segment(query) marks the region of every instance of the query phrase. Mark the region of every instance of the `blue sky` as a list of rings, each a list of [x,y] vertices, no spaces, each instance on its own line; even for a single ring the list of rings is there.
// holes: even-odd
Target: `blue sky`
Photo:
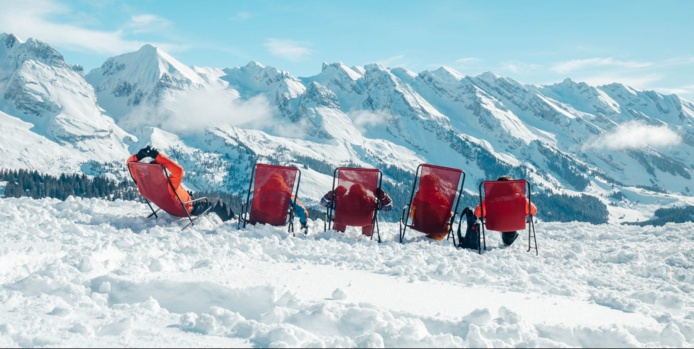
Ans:
[[[32,37],[48,43],[61,52],[69,64],[82,64],[87,72],[99,66],[109,57],[138,50],[144,43],[157,46],[187,65],[223,68],[242,66],[253,60],[286,71],[300,78],[320,73],[322,63],[342,62],[349,66],[378,63],[388,67],[402,67],[417,72],[449,66],[466,75],[476,75],[487,71],[528,84],[551,84],[569,78],[593,85],[620,82],[636,88],[678,94],[694,102],[694,19],[694,1],[689,0],[513,1],[492,0],[466,1],[373,0],[331,1],[138,0],[128,1],[104,0],[0,0],[0,32],[12,33],[24,40]]]

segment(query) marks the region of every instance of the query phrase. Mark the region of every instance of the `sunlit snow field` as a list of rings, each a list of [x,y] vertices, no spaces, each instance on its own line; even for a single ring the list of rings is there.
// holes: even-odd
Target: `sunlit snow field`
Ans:
[[[324,232],[322,219],[310,220],[310,234],[287,235],[286,228],[251,226],[238,230],[236,221],[222,223],[213,215],[203,218],[194,227],[180,231],[186,221],[163,214],[159,219],[147,219],[148,207],[140,202],[71,198],[64,202],[53,199],[0,199],[0,346],[153,347],[506,347],[660,347],[664,346],[691,347],[694,343],[694,310],[691,299],[694,288],[694,223],[668,225],[661,227],[536,222],[540,256],[526,252],[527,235],[523,235],[511,248],[501,248],[499,233],[488,232],[486,253],[454,249],[448,241],[431,242],[408,230],[407,243],[397,242],[397,223],[380,223],[383,244],[363,237],[352,227],[346,233]]]

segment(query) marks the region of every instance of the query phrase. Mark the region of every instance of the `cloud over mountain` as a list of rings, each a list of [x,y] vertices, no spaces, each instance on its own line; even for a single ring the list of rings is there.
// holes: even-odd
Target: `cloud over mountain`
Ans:
[[[607,133],[602,135],[592,143],[583,148],[588,149],[594,148],[599,149],[604,148],[613,150],[636,149],[641,149],[649,147],[658,148],[672,146],[682,143],[682,137],[678,134],[670,129],[665,125],[658,126],[648,125],[638,121],[631,121],[618,126],[613,132]]]

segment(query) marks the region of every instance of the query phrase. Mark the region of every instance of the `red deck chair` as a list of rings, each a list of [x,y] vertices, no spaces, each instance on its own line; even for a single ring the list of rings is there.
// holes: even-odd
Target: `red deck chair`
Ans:
[[[372,240],[374,232],[378,237],[378,242],[381,242],[380,233],[378,227],[378,212],[376,208],[376,198],[375,194],[381,186],[382,176],[381,171],[377,169],[361,168],[339,167],[334,170],[333,183],[332,189],[334,200],[334,207],[328,207],[326,213],[325,230],[330,229],[333,222],[343,225],[360,227],[368,225],[373,225],[374,229],[371,236]],[[351,189],[355,185],[361,185],[368,195],[365,197],[357,197],[350,195]]]
[[[403,242],[407,228],[413,229],[426,234],[447,231],[447,239],[453,238],[453,244],[456,245],[455,238],[452,232],[465,179],[465,172],[459,169],[438,166],[427,164],[420,164],[417,169],[409,202],[403,209],[400,225],[400,242]],[[439,204],[431,205],[427,202],[419,202],[416,206],[410,223],[407,222],[411,215],[414,201],[416,199],[415,192],[419,193],[422,188],[422,179],[425,179],[424,183],[425,191],[429,184],[428,178],[437,178],[436,193]]]
[[[184,229],[191,225],[194,225],[194,221],[201,216],[209,212],[209,208],[199,216],[192,218],[190,211],[192,208],[192,202],[207,200],[206,196],[194,200],[183,202],[176,192],[169,178],[168,172],[163,165],[137,162],[128,162],[128,167],[132,178],[137,185],[138,191],[153,212],[147,218],[154,216],[158,218],[157,214],[161,209],[173,216],[180,217],[186,217],[191,221],[181,229]],[[155,210],[150,203],[154,203],[159,209]],[[169,187],[175,195],[175,198],[170,195]]]
[[[293,225],[294,211],[291,202],[292,191],[297,198],[300,181],[301,173],[298,168],[294,167],[283,166],[264,164],[256,164],[253,168],[246,201],[242,206],[239,225],[243,222],[243,228],[247,223],[254,224],[259,223],[277,226],[283,226],[288,224],[288,232],[294,233]],[[266,185],[272,183],[271,178],[280,176],[288,191],[266,190]],[[251,199],[251,189],[254,194]]]
[[[518,231],[526,229],[526,223],[528,223],[528,252],[532,249],[531,242],[534,242],[534,247],[537,256],[538,251],[531,205],[530,183],[524,179],[519,180],[497,181],[485,181],[481,183],[479,187],[481,218],[483,222],[482,227],[482,235],[484,238],[484,247],[486,250],[486,242],[485,229],[503,232]]]

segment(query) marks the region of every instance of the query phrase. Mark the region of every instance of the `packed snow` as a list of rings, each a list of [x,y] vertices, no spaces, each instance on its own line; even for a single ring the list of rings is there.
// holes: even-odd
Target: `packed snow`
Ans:
[[[222,223],[214,214],[201,218],[196,225],[181,231],[187,221],[163,214],[158,219],[146,218],[149,208],[142,202],[71,198],[63,202],[55,199],[3,198],[0,214],[0,347],[95,347],[477,347],[691,347],[694,342],[694,308],[690,300],[694,282],[694,223],[670,224],[663,227],[536,222],[540,255],[526,252],[528,236],[522,236],[513,246],[503,249],[497,232],[487,232],[487,252],[454,249],[449,241],[432,242],[409,230],[404,244],[397,242],[398,223],[379,223],[383,243],[361,236],[355,227],[343,234],[323,229],[322,219],[309,220],[310,234],[288,234],[286,227],[254,226],[238,229],[236,220]]]

